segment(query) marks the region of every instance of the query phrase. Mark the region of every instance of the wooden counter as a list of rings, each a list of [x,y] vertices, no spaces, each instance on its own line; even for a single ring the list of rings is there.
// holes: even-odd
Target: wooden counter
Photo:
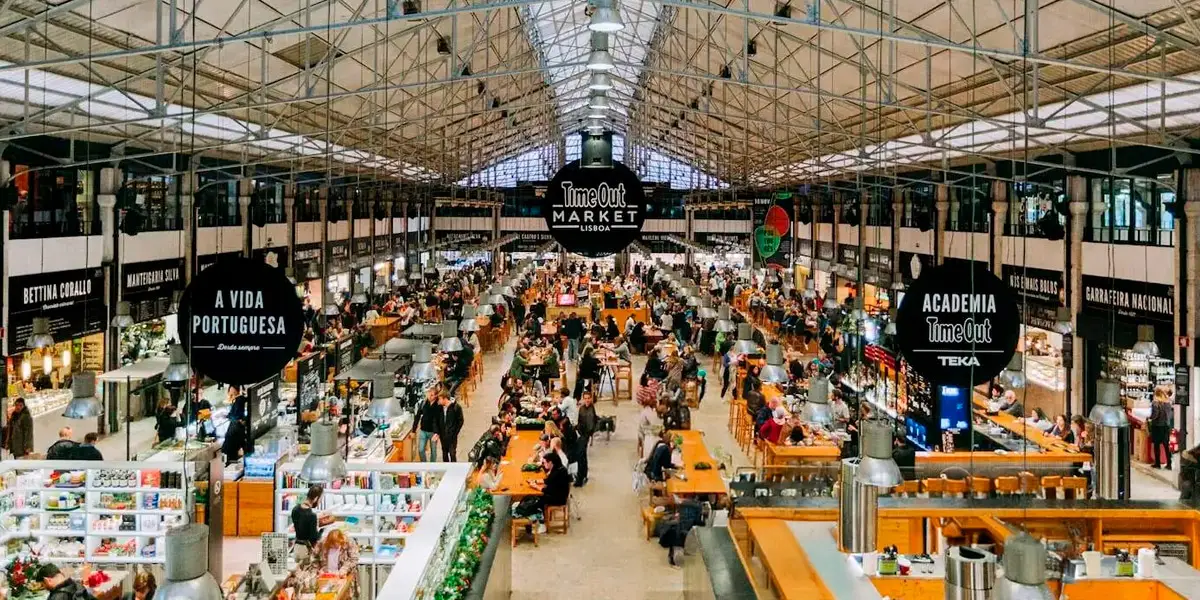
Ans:
[[[749,547],[743,558],[748,573],[754,573],[749,564],[754,556],[759,558],[767,574],[769,586],[780,600],[835,600],[832,594],[813,570],[806,554],[796,542],[795,538],[785,521],[764,519],[747,519]]]
[[[825,463],[836,462],[840,460],[841,451],[838,446],[831,444],[825,444],[810,446],[790,446],[766,442],[762,444],[763,454],[763,465],[768,467],[798,464]]]
[[[410,432],[400,439],[392,439],[392,448],[386,460],[390,463],[401,462],[414,462],[417,455],[416,448],[416,441],[417,435],[415,430]]]
[[[1063,597],[1087,599],[1096,598],[1118,598],[1122,600],[1186,600],[1186,598],[1173,590],[1167,585],[1159,581],[1128,578],[1119,580],[1080,580],[1063,585],[1058,581],[1050,581],[1049,586],[1055,597]],[[869,578],[881,595],[888,596],[897,600],[944,600],[944,580],[939,578],[899,577],[882,576]]]
[[[510,439],[506,453],[501,461],[500,468],[501,479],[497,488],[493,490],[493,494],[513,496],[515,500],[527,496],[541,495],[542,492],[531,486],[528,482],[544,479],[545,473],[540,470],[535,472],[524,472],[520,469],[529,459],[540,437],[541,431],[519,431]]]
[[[636,308],[624,308],[602,309],[600,314],[601,322],[607,325],[607,318],[612,315],[618,327],[623,332],[625,328],[625,323],[628,317],[632,316],[635,322],[641,322],[647,325],[651,324],[650,311],[649,307],[640,307]]]
[[[1092,456],[1086,453],[1057,451],[1037,452],[1027,454],[1012,452],[1001,454],[995,452],[979,451],[962,451],[953,453],[933,452],[916,452],[917,465],[926,464],[967,466],[971,464],[993,464],[997,463],[1018,465],[1026,463],[1035,466],[1042,464],[1059,464],[1063,463],[1080,464],[1092,461]]]
[[[262,533],[273,531],[274,513],[274,481],[243,480],[239,482],[237,498],[238,512],[237,521],[237,535],[257,537]],[[225,501],[228,505],[230,499],[227,495]]]
[[[973,400],[975,414],[1039,446],[1044,450],[1063,452],[1075,452],[1077,449],[1058,438],[1048,435],[1036,427],[1030,427],[1023,421],[1005,412],[994,415],[990,415],[986,413],[988,402],[975,393]]]
[[[685,496],[704,495],[714,495],[723,496],[727,494],[727,488],[718,471],[719,463],[712,456],[705,445],[702,432],[695,430],[671,430],[670,435],[683,438],[682,450],[683,470],[686,475],[686,482],[672,476],[667,483],[667,490],[669,494]],[[695,464],[702,461],[708,463],[712,468],[704,470],[695,470]]]
[[[376,318],[370,326],[370,333],[376,347],[383,345],[388,340],[399,335],[400,331],[400,317],[381,316]]]

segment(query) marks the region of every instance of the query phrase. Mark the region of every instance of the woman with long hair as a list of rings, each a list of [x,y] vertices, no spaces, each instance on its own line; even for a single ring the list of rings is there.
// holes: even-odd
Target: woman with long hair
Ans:
[[[321,572],[326,573],[336,574],[344,577],[356,572],[359,558],[357,545],[351,541],[342,529],[334,528],[327,533],[318,545],[316,552]]]

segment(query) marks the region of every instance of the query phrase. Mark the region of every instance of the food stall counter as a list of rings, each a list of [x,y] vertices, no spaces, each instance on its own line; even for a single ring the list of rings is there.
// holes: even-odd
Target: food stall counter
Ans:
[[[973,399],[975,414],[1035,444],[1044,450],[1064,452],[1071,452],[1075,450],[1073,446],[1056,437],[1047,434],[1036,427],[1030,427],[1024,421],[1005,412],[994,414],[987,414],[988,402],[977,394]]]

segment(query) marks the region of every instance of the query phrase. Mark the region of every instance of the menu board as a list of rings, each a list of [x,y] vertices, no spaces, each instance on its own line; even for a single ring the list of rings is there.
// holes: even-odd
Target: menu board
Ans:
[[[255,437],[275,426],[277,421],[277,410],[279,395],[279,377],[275,376],[250,387],[247,394],[250,403],[251,427]]]
[[[323,354],[318,351],[296,361],[296,373],[297,395],[296,399],[297,411],[297,424],[299,424],[302,412],[315,409],[320,399],[321,389],[321,383],[323,379],[324,363]]]
[[[341,373],[347,370],[355,363],[354,342],[353,337],[348,337],[339,341],[336,348],[337,359],[337,373]]]

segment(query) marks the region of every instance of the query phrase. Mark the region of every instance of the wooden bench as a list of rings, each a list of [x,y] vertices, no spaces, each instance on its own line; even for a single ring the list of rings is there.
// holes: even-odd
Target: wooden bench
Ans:
[[[516,547],[522,535],[528,530],[533,540],[535,547],[538,547],[538,527],[530,518],[513,518],[511,521],[511,543],[512,547]]]

